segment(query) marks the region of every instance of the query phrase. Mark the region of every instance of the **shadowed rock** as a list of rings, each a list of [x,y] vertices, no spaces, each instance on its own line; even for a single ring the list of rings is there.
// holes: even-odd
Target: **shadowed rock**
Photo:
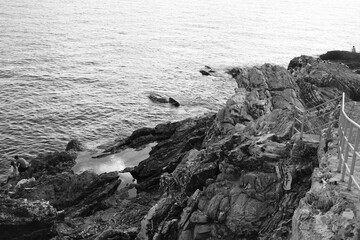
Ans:
[[[14,239],[25,240],[50,239],[54,235],[50,231],[57,217],[57,212],[55,208],[51,206],[48,202],[39,200],[37,201],[31,201],[24,199],[13,199],[2,196],[0,198],[0,233],[1,239]]]
[[[360,70],[360,53],[345,51],[341,51],[338,50],[334,51],[329,51],[325,54],[320,55],[320,58],[323,60],[329,60],[333,62],[342,63],[348,66],[350,69],[355,70]]]

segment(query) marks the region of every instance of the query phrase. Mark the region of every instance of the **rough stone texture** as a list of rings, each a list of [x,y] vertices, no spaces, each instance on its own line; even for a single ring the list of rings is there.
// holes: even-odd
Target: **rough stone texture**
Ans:
[[[93,211],[91,215],[83,217],[69,217],[66,213],[63,220],[57,221],[53,228],[53,231],[56,236],[55,240],[70,239],[93,239],[96,237],[103,237],[109,235],[109,230],[116,236],[106,239],[120,239],[115,237],[130,237],[130,239],[135,239],[140,229],[140,223],[142,219],[156,202],[158,198],[156,194],[149,195],[145,193],[140,193],[131,201],[124,196],[124,188],[106,199],[102,200],[102,209],[98,209],[97,211]]]
[[[228,73],[236,80],[239,87],[220,112],[177,122],[160,124],[153,128],[143,128],[135,131],[128,138],[115,140],[99,157],[119,152],[127,148],[140,149],[152,142],[158,143],[150,152],[148,158],[132,169],[131,173],[138,182],[122,188],[116,172],[97,175],[86,172],[76,176],[71,170],[76,156],[76,151],[60,152],[43,155],[31,161],[34,179],[18,187],[5,190],[8,195],[0,198],[23,202],[25,197],[31,201],[44,199],[57,209],[56,221],[50,220],[41,232],[56,240],[65,239],[189,239],[286,239],[290,237],[293,215],[299,203],[305,210],[294,215],[306,220],[310,210],[316,215],[309,223],[324,228],[327,219],[338,219],[339,224],[331,225],[334,239],[340,239],[355,231],[351,221],[358,215],[349,204],[332,215],[327,212],[337,206],[344,206],[337,203],[336,196],[323,196],[321,192],[305,195],[310,188],[313,169],[317,166],[318,138],[306,134],[301,141],[298,135],[292,136],[291,128],[294,122],[293,107],[302,109],[319,104],[335,96],[343,89],[356,96],[356,77],[346,67],[303,56],[290,63],[290,71],[278,66],[267,64],[258,67],[229,69]],[[306,222],[294,219],[293,226],[307,228]],[[137,192],[136,196],[130,198],[129,191],[135,185]],[[296,230],[292,233],[301,239],[304,233]],[[13,228],[24,226],[17,222]],[[12,212],[4,204],[4,211]],[[8,226],[0,223],[0,227]]]
[[[311,189],[307,192],[305,197],[301,201],[292,218],[292,240],[296,240],[307,239],[311,240],[324,239],[337,239],[356,240],[360,238],[360,213],[359,196],[356,191],[352,193],[346,190],[346,184],[339,182],[339,175],[335,172],[337,165],[336,148],[336,144],[331,143],[328,152],[320,151],[319,158],[320,162],[319,167],[315,169],[312,175],[312,182]],[[320,149],[324,149],[324,142],[322,142]]]
[[[57,152],[39,155],[39,156],[31,161],[31,170],[32,176],[36,178],[37,179],[41,177],[41,176],[50,175],[54,175],[58,173],[67,172],[71,172],[71,168],[76,164],[75,160],[77,155],[74,151],[67,152],[63,151],[65,152]]]
[[[176,167],[188,151],[192,149],[199,149],[205,136],[205,132],[214,119],[214,115],[210,115],[202,118],[188,119],[174,124],[170,124],[169,128],[165,126],[161,125],[156,126],[154,130],[155,132],[155,136],[161,136],[151,141],[157,140],[158,144],[154,147],[150,153],[150,157],[139,164],[131,173],[138,181],[137,188],[141,190],[149,190],[158,187],[160,176],[165,172],[172,172]],[[169,135],[169,129],[172,129]],[[168,135],[168,138],[163,137]]]
[[[297,97],[297,93],[300,91],[294,79],[285,68],[269,64],[265,64],[260,67],[254,67],[250,68],[238,69],[239,74],[233,76],[236,80],[240,88],[242,87],[251,92],[256,91],[256,92],[252,94],[253,101],[258,100],[254,103],[263,107],[264,115],[273,109],[285,109],[283,108],[291,109],[295,105],[301,108],[302,106]]]
[[[12,199],[5,196],[0,196],[0,233],[1,239],[21,239],[25,240],[48,239],[53,235],[49,232],[57,216],[57,211],[47,201],[31,201],[24,199]]]
[[[198,145],[183,152],[176,159],[174,170],[167,171],[161,164],[164,160],[163,156],[154,164],[142,166],[151,169],[157,166],[159,172],[166,173],[163,177],[162,186],[167,186],[167,192],[172,199],[182,199],[184,194],[189,196],[197,189],[203,189],[197,206],[183,208],[187,215],[187,219],[178,215],[173,217],[180,218],[178,234],[179,239],[205,239],[210,236],[215,239],[235,239],[243,237],[288,237],[290,227],[289,220],[299,200],[305,193],[310,184],[309,180],[312,170],[316,163],[308,154],[316,155],[317,146],[303,144],[292,150],[292,145],[285,142],[291,137],[292,115],[291,109],[294,105],[303,108],[297,97],[298,88],[292,76],[283,68],[270,65],[265,65],[259,68],[238,69],[238,73],[235,77],[240,87],[214,119],[206,124]],[[161,237],[163,232],[159,230],[154,233],[150,231],[137,237],[141,239],[149,239],[153,236]],[[159,223],[155,220],[156,226],[167,226],[169,220],[164,220]],[[150,154],[150,160],[158,150],[154,149]],[[303,155],[303,162],[297,156]],[[216,228],[212,223],[217,222]],[[174,159],[174,155],[167,156]],[[168,219],[165,215],[161,219]]]
[[[353,101],[360,101],[360,75],[355,73],[345,65],[322,60],[307,56],[303,56],[292,59],[288,67],[289,70],[295,78],[297,83],[301,87],[303,96],[316,96],[316,100],[302,98],[303,102],[316,106],[316,102],[325,102],[329,99],[332,99],[338,96],[339,92],[345,92]],[[304,94],[310,90],[314,92],[308,95]],[[308,85],[305,89],[302,85]]]

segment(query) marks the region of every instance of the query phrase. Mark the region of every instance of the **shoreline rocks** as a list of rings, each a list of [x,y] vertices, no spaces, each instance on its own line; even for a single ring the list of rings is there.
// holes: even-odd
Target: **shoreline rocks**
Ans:
[[[72,171],[78,151],[85,149],[79,141],[71,141],[64,151],[39,156],[31,161],[35,181],[30,181],[0,196],[3,212],[10,213],[0,216],[0,228],[10,227],[22,227],[33,232],[34,236],[29,238],[29,232],[5,232],[10,239],[36,239],[39,233],[45,233],[44,239],[180,239],[184,240],[201,239],[288,239],[292,231],[292,220],[298,206],[310,188],[313,171],[319,164],[317,156],[319,142],[308,136],[301,140],[298,135],[293,136],[291,129],[294,123],[292,108],[305,109],[319,104],[337,96],[343,90],[353,99],[360,98],[360,77],[345,66],[306,56],[292,59],[288,69],[270,64],[254,67],[229,69],[229,73],[237,83],[238,88],[222,109],[217,112],[176,122],[160,124],[153,128],[142,128],[135,131],[128,137],[118,140],[104,150],[105,155],[113,154],[128,148],[140,149],[156,141],[147,158],[129,171],[136,180],[136,196],[129,197],[130,186],[120,187],[119,172],[104,173],[99,175],[89,172],[76,175]],[[37,225],[30,220],[17,218],[16,222],[9,222],[11,213],[32,211],[32,205],[39,206],[30,218],[39,220]],[[160,96],[156,101],[173,104]],[[325,106],[318,111],[328,111],[330,106]],[[322,124],[320,120],[309,124]],[[209,74],[217,74],[209,68]]]
[[[152,102],[159,103],[169,103],[171,106],[178,107],[180,106],[180,103],[174,99],[170,97],[159,95],[161,94],[155,93],[151,93],[148,97]]]

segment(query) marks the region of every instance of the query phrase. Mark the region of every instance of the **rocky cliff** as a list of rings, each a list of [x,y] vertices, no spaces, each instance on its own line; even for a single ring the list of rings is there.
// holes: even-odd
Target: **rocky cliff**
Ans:
[[[34,179],[16,187],[4,186],[1,197],[0,234],[8,239],[201,239],[289,239],[292,232],[292,219],[297,207],[310,188],[314,169],[318,167],[318,141],[301,139],[291,134],[294,121],[293,106],[303,109],[317,105],[337,96],[344,90],[353,100],[360,99],[360,77],[345,66],[305,56],[291,60],[288,68],[267,64],[258,67],[234,68],[227,71],[239,85],[236,91],[219,112],[177,122],[160,124],[154,128],[143,128],[135,131],[127,138],[116,141],[105,149],[103,154],[113,154],[128,148],[140,149],[150,143],[156,142],[148,157],[137,166],[128,170],[136,180],[136,196],[129,194],[130,186],[122,187],[118,172],[105,173],[100,175],[88,172],[77,175],[70,170],[75,163],[76,151],[82,150],[81,144],[74,142],[63,152],[40,156],[31,162]]]

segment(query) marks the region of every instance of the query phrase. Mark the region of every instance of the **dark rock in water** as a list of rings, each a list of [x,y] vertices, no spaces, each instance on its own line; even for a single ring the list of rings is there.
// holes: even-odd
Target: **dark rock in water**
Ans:
[[[148,98],[154,102],[161,103],[168,103],[169,101],[168,102],[168,97],[166,97],[156,93],[153,93],[149,95]]]
[[[341,51],[338,50],[334,51],[329,51],[325,54],[319,56],[323,60],[329,60],[333,62],[341,63],[345,64],[351,69],[356,70],[360,70],[360,53],[345,51]]]
[[[163,96],[159,94],[155,93],[151,93],[148,97],[151,101],[158,103],[169,103],[173,106],[178,107],[180,106],[179,102],[178,102],[174,99],[170,97],[170,98],[166,96]]]
[[[203,69],[199,70],[200,73],[205,76],[213,75],[217,72],[215,70],[208,66],[205,66]]]
[[[211,74],[207,71],[203,70],[199,70],[200,73],[205,76],[209,76]]]
[[[174,99],[170,97],[169,99],[169,103],[174,106],[177,107],[181,106],[180,105],[179,102],[178,102]]]
[[[65,151],[83,151],[85,149],[82,143],[78,140],[74,139],[75,140],[71,140],[67,145]]]

